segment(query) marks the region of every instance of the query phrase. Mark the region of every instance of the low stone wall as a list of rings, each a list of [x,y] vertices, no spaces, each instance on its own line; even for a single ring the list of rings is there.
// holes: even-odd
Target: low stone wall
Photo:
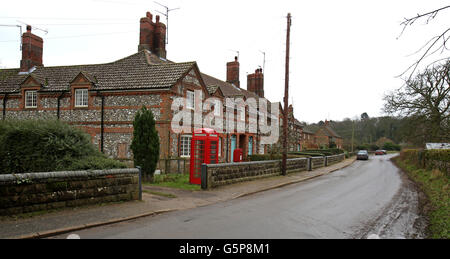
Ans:
[[[287,162],[286,169],[287,173],[292,173],[304,171],[308,170],[308,158],[296,158],[294,159],[288,159]]]
[[[311,169],[314,169],[326,166],[325,161],[325,157],[312,157],[311,160]]]
[[[13,175],[11,174],[0,175],[0,215],[10,215],[43,210],[53,209],[108,202],[135,200],[139,199],[139,169],[115,169],[113,170],[85,171],[57,172],[18,174]]]
[[[231,163],[202,165],[202,189],[208,189],[230,184],[267,177],[281,175],[281,160],[273,160],[271,161],[257,161],[253,162]],[[326,166],[326,162],[328,159],[329,165],[345,160],[345,154],[340,155],[325,157],[302,158],[288,159],[287,162],[287,173],[292,173],[310,170],[317,168]]]
[[[335,164],[344,160],[345,158],[345,154],[342,154],[338,155],[328,156],[326,157],[327,161],[326,165],[328,166],[334,164]]]
[[[279,160],[275,160],[271,161],[244,162],[240,163],[231,163],[208,165],[202,165],[202,189],[214,188],[219,186],[231,184],[246,181],[267,177],[279,175],[281,170],[281,164]]]

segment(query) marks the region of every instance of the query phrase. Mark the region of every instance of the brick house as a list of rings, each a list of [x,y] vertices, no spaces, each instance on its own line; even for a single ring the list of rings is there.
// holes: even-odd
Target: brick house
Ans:
[[[316,143],[315,145],[315,136],[314,129],[313,131],[310,127],[304,126],[302,126],[301,151],[308,149],[317,149],[318,147]]]
[[[131,159],[130,147],[133,130],[132,122],[137,111],[144,105],[151,109],[157,122],[157,128],[161,142],[161,158],[166,158],[174,155],[178,156],[183,149],[179,137],[171,131],[170,123],[173,116],[171,109],[172,101],[178,97],[185,97],[196,90],[202,91],[205,97],[209,96],[196,62],[174,63],[165,59],[165,25],[159,22],[159,16],[153,23],[151,13],[140,20],[140,42],[137,53],[111,63],[88,65],[45,67],[42,61],[43,42],[41,38],[33,34],[29,25],[23,36],[23,45],[21,67],[16,69],[0,69],[0,95],[2,119],[59,119],[81,128],[91,135],[92,142],[111,157],[122,159]]]
[[[133,122],[135,114],[144,105],[152,111],[155,117],[157,130],[160,137],[160,160],[166,161],[172,158],[186,158],[190,156],[190,146],[191,134],[177,134],[172,131],[171,124],[174,114],[171,108],[174,99],[182,97],[193,103],[194,91],[201,91],[203,99],[214,97],[224,100],[224,98],[251,98],[264,97],[263,78],[262,70],[258,70],[247,78],[250,91],[240,88],[239,79],[239,63],[237,59],[227,64],[227,83],[215,78],[201,73],[196,62],[175,63],[166,59],[165,39],[166,28],[157,15],[154,23],[152,14],[148,12],[140,21],[140,35],[137,53],[110,63],[101,64],[45,67],[42,58],[44,40],[31,32],[31,26],[27,26],[27,31],[22,35],[23,39],[22,59],[20,63],[20,68],[0,70],[0,111],[3,119],[59,119],[82,129],[90,135],[93,143],[108,156],[119,159],[132,159],[130,147],[133,131]],[[259,135],[247,132],[240,134],[220,134],[220,161],[232,161],[233,148],[243,148],[245,156],[256,153],[266,153],[267,147],[259,144]],[[248,113],[241,114],[235,109],[235,120],[243,119],[248,122]]]
[[[325,120],[325,123],[319,127],[319,128],[315,133],[315,142],[319,147],[323,146],[327,146],[328,147],[333,143],[337,146],[335,147],[342,149],[343,147],[343,138],[334,131],[330,125],[328,120]]]
[[[240,87],[239,74],[240,65],[237,56],[235,60],[227,63],[226,78],[226,82],[206,74],[201,73],[207,87],[210,91],[209,94],[223,100],[226,98],[236,99],[241,98],[245,101],[250,98],[254,98],[257,102],[260,98],[264,98],[264,83],[262,69],[257,69],[254,74],[249,74],[247,82],[247,90]],[[260,142],[259,128],[256,133],[250,133],[247,126],[245,133],[226,133],[220,134],[220,138],[224,140],[222,154],[224,154],[221,161],[225,161],[229,162],[233,160],[233,153],[236,148],[242,148],[245,160],[251,154],[264,154],[268,151],[266,145],[261,145]],[[235,108],[234,121],[236,122],[240,120],[245,121],[247,125],[249,121],[249,111],[247,106],[245,114],[242,114]],[[270,106],[270,102],[268,100],[268,106]]]

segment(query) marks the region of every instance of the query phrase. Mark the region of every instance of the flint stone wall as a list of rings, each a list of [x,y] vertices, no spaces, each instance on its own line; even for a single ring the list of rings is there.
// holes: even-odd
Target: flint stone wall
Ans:
[[[45,210],[109,202],[136,200],[139,198],[139,173],[138,169],[116,169],[112,170],[79,171],[61,172],[38,173],[16,174],[14,175],[10,174],[0,175],[0,215],[10,215]]]
[[[261,161],[237,163],[231,163],[202,165],[202,189],[208,189],[240,182],[253,180],[267,177],[276,176],[281,174],[281,160],[273,160],[271,161]],[[330,159],[328,165],[334,164],[344,160],[346,155],[342,154],[333,156],[325,157],[299,158],[291,159],[287,159],[287,173],[295,173],[310,170],[317,168],[326,166],[326,160]]]

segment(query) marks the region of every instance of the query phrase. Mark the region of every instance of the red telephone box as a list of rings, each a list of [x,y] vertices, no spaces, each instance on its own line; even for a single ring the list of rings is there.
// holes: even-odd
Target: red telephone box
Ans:
[[[218,164],[218,159],[219,137],[215,130],[207,128],[205,128],[194,130],[194,132],[191,141],[191,148],[190,171],[190,183],[195,184],[201,184],[201,166],[203,163],[208,164]]]

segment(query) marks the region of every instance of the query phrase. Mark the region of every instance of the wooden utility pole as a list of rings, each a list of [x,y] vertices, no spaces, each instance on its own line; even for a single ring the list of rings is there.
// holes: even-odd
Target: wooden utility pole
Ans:
[[[286,175],[287,165],[287,157],[288,125],[288,106],[289,84],[289,70],[290,48],[290,35],[291,19],[291,15],[292,14],[288,13],[287,20],[287,26],[286,49],[286,57],[285,80],[285,88],[284,105],[283,128],[283,144],[282,167],[282,175]]]
[[[354,137],[355,123],[353,119],[352,124],[352,134],[351,147],[351,151],[353,154],[354,150]]]

